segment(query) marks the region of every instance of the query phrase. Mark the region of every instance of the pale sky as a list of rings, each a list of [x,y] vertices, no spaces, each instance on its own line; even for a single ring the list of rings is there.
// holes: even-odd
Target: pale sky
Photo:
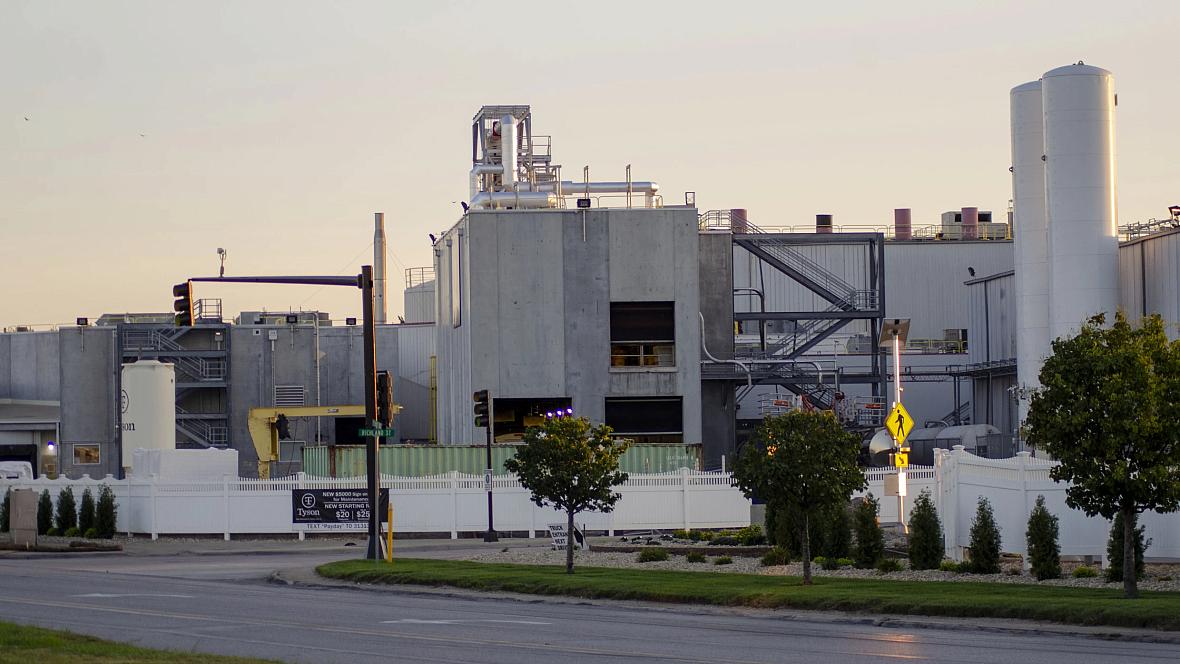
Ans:
[[[889,224],[894,207],[912,207],[916,226],[934,222],[942,211],[972,205],[1002,213],[1010,196],[1009,89],[1079,59],[1113,71],[1116,83],[1120,222],[1163,216],[1180,198],[1180,2],[963,2],[508,2],[69,2],[0,0],[0,325],[68,323],[107,312],[170,310],[172,283],[217,272],[217,247],[228,249],[227,274],[354,274],[371,259],[372,212],[385,211],[390,243],[390,313],[401,313],[402,268],[430,265],[429,235],[455,223],[467,193],[471,117],[483,104],[531,104],[535,133],[554,136],[555,160],[574,176],[589,164],[592,179],[621,180],[629,162],[636,180],[656,180],[670,205],[695,190],[699,209],[746,207],[756,225],[809,225],[817,212],[834,213],[838,224]],[[222,297],[227,313],[248,309],[321,309],[338,318],[359,314],[359,293],[345,288],[198,286],[197,297]]]

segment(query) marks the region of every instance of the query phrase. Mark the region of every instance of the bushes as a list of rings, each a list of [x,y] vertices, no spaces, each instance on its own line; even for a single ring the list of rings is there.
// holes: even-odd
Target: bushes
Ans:
[[[727,565],[733,563],[733,559],[729,556],[720,556],[715,558],[713,562],[714,565]]]
[[[672,537],[675,539],[680,539],[685,540],[690,539],[690,534],[688,530],[684,529],[677,529],[672,532]]]
[[[636,560],[641,563],[666,561],[669,557],[668,551],[661,547],[646,549],[640,552]]]
[[[96,528],[91,527],[84,532],[83,537],[87,539],[94,539],[98,538],[98,532]]]
[[[761,561],[762,566],[772,566],[789,564],[790,560],[790,555],[784,547],[776,546],[762,556]]]
[[[52,527],[53,513],[53,504],[48,489],[44,489],[39,496],[37,518],[37,530],[39,535],[48,535]]]
[[[704,553],[697,551],[691,551],[686,556],[686,561],[690,563],[703,563],[707,561],[707,558]]]
[[[78,527],[80,531],[87,532],[94,528],[96,519],[95,504],[91,490],[87,487],[82,495],[78,516]]]
[[[77,511],[75,498],[73,492],[72,487],[67,486],[60,491],[58,499],[55,520],[55,524],[58,530],[64,532],[77,527]]]
[[[741,546],[752,546],[764,544],[766,541],[766,537],[763,533],[759,525],[754,524],[742,528],[735,535]]]
[[[882,557],[884,552],[884,539],[882,530],[877,522],[878,506],[877,500],[869,493],[855,509],[853,518],[856,540],[854,559],[857,567],[867,569],[875,567]]]
[[[0,502],[0,532],[8,532],[10,528],[10,499],[11,489],[6,487],[2,502]]]
[[[1108,582],[1119,582],[1123,581],[1124,545],[1124,527],[1121,512],[1114,517],[1108,541],[1107,550],[1108,564],[1105,573],[1105,577]],[[1144,553],[1151,540],[1145,539],[1145,527],[1140,525],[1134,529],[1135,569],[1136,580],[1141,580],[1144,573]]]
[[[1098,571],[1092,567],[1083,565],[1073,569],[1072,576],[1075,578],[1093,578],[1098,576]]]
[[[959,563],[949,559],[947,560],[942,560],[937,568],[941,571],[956,573],[964,573],[969,571],[969,563]]]
[[[740,541],[736,537],[730,536],[719,536],[712,539],[711,544],[719,546],[736,546],[740,545]]]
[[[915,500],[910,519],[908,552],[911,569],[920,570],[938,568],[944,553],[944,544],[941,523],[928,489],[924,489]]]
[[[901,571],[903,568],[901,564],[898,560],[890,558],[881,559],[876,566],[877,571],[882,574]]]
[[[75,537],[80,537],[80,530],[76,527],[72,527],[64,530],[63,536],[68,538]]]
[[[980,497],[970,531],[971,569],[972,573],[987,574],[998,574],[1000,570],[1000,558],[1001,536],[988,498]]]
[[[846,557],[850,555],[852,543],[850,514],[847,505],[842,504],[815,511],[810,519],[809,528],[810,550],[813,556],[821,555],[827,557]],[[802,515],[793,510],[767,505],[767,535],[771,544],[785,547],[791,557],[796,558],[802,556],[802,546],[800,535]]]
[[[95,527],[98,532],[99,537],[109,539],[113,537],[116,529],[117,511],[113,492],[109,486],[103,485],[100,490],[96,511],[96,518]]]
[[[1039,580],[1054,579],[1061,577],[1058,517],[1050,513],[1045,506],[1044,495],[1039,495],[1034,508],[1029,517],[1026,532],[1027,547],[1032,574]]]

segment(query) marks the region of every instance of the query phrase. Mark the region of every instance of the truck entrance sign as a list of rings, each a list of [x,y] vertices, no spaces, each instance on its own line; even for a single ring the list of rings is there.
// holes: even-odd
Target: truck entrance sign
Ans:
[[[292,522],[295,530],[364,530],[367,526],[370,515],[367,489],[294,489],[292,493]],[[382,488],[380,497],[381,505],[388,505],[388,489]]]

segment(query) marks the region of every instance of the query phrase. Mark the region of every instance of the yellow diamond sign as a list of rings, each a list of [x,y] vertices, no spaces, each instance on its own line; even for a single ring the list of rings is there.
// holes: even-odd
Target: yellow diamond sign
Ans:
[[[914,425],[914,421],[908,412],[901,403],[897,403],[886,419],[885,424],[886,429],[891,433],[898,446],[901,446],[912,430]]]

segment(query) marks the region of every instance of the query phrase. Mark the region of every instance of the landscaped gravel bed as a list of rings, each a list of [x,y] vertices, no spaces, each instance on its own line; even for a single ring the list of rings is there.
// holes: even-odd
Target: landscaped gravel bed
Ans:
[[[740,573],[779,576],[802,576],[802,563],[797,562],[782,566],[762,567],[758,558],[732,557],[732,564],[714,565],[715,556],[710,556],[706,563],[689,563],[684,556],[672,555],[667,561],[639,563],[636,553],[597,552],[592,551],[575,551],[575,566]],[[824,570],[817,565],[812,564],[812,574],[817,577],[828,576],[851,578],[868,578],[904,581],[967,582],[981,582],[1019,584],[1037,584],[1073,587],[1122,589],[1121,583],[1106,584],[1101,576],[1093,578],[1073,578],[1070,574],[1077,564],[1063,563],[1064,578],[1039,582],[1026,573],[1016,574],[1005,573],[989,575],[964,574],[934,570],[915,571],[906,569],[898,572],[882,574],[874,570],[843,568],[836,570]],[[537,547],[474,554],[470,559],[481,562],[545,565],[564,565],[566,552]],[[1148,564],[1146,578],[1138,583],[1141,590],[1180,591],[1179,566]],[[1009,564],[1004,571],[1019,569],[1018,565]],[[1160,580],[1161,576],[1171,576],[1171,580]]]

